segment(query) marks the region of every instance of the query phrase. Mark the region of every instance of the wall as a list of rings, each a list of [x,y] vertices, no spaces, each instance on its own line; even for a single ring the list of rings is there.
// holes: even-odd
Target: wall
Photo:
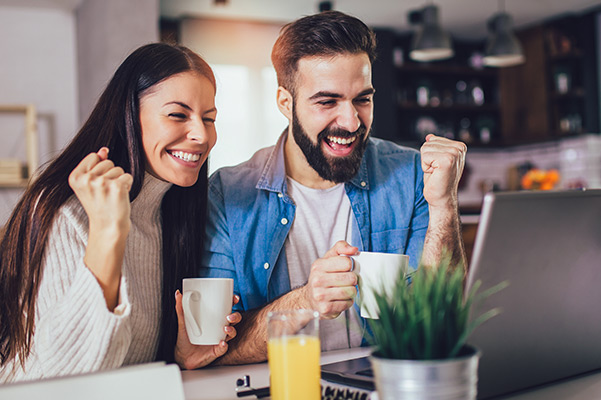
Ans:
[[[246,160],[258,149],[275,143],[278,137],[289,122],[277,109],[276,100],[277,80],[270,59],[271,50],[282,26],[273,24],[203,19],[186,19],[182,21],[180,42],[201,54],[214,69],[217,82],[216,106],[218,110],[216,125],[218,142],[209,156],[209,171],[213,172],[221,166],[234,165]]]
[[[75,78],[77,75],[75,21],[74,14],[70,10],[8,7],[0,6],[0,104],[16,104],[33,103],[39,112],[38,131],[40,142],[40,162],[47,162],[69,139],[78,126],[77,111],[77,90]],[[24,125],[21,116],[0,114],[0,157],[15,157],[25,159]],[[19,189],[0,189],[0,225],[4,223],[21,193]]]
[[[466,158],[466,168],[464,173],[467,183],[459,192],[459,204],[464,207],[479,206],[485,193],[494,187],[503,190],[509,189],[509,172],[511,168],[528,163],[534,167],[546,170],[551,169],[558,169],[561,178],[555,189],[594,188],[601,188],[601,136],[597,134],[588,134],[540,144],[519,146],[500,149],[487,149],[469,148]]]
[[[77,27],[78,76],[79,92],[79,117],[82,122],[86,119],[96,102],[99,96],[118,66],[126,57],[130,53],[139,46],[159,39],[159,7],[158,0],[84,0],[76,11]]]
[[[39,114],[38,128],[41,163],[47,162],[67,144],[88,114],[116,68],[130,51],[142,44],[158,40],[158,0],[85,0],[73,3],[78,6],[75,11],[68,6],[26,7],[4,6],[0,4],[0,104],[16,104],[31,103],[36,106]],[[24,124],[21,115],[9,115],[2,113],[0,117],[0,158],[12,157],[25,160]],[[22,192],[21,189],[0,189],[0,225],[4,224]]]

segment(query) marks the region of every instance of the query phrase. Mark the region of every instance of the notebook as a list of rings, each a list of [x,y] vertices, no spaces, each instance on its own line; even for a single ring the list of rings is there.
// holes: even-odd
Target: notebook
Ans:
[[[507,280],[509,286],[485,300],[478,309],[482,312],[499,306],[501,313],[478,328],[471,336],[469,342],[482,351],[479,369],[478,399],[486,399],[530,388],[601,368],[601,257],[601,190],[578,191],[489,193],[485,196],[467,281],[468,289],[479,279],[483,290]],[[369,359],[363,358],[321,366],[323,379],[364,387],[373,386],[373,378],[369,376]]]

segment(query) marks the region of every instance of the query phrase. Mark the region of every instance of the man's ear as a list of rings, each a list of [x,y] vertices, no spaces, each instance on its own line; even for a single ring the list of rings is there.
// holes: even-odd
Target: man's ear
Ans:
[[[290,121],[292,121],[292,115],[293,99],[292,95],[288,90],[281,86],[279,86],[277,90],[277,98],[276,96],[277,105],[281,113]]]

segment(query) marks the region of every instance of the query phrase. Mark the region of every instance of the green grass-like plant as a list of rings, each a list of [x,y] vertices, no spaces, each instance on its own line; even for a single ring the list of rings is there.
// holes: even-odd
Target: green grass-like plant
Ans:
[[[476,327],[499,313],[500,309],[491,309],[470,321],[470,312],[473,306],[485,298],[507,286],[508,282],[503,282],[481,293],[477,293],[481,285],[480,281],[475,282],[469,293],[464,293],[465,274],[462,266],[452,266],[450,255],[444,254],[438,265],[432,267],[422,265],[414,272],[400,275],[391,293],[387,295],[384,290],[376,290],[374,294],[379,311],[379,319],[368,319],[372,334],[371,343],[374,347],[374,355],[382,358],[416,360],[434,360],[454,358],[459,355],[469,336]]]

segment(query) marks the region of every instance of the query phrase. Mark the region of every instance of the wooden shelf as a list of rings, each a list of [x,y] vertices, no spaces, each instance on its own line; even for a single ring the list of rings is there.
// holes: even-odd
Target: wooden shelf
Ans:
[[[418,147],[423,137],[423,127],[418,127],[419,117],[430,117],[439,129],[431,128],[436,133],[450,137],[466,137],[464,130],[469,129],[475,143],[482,127],[489,127],[492,141],[497,141],[501,131],[500,107],[498,92],[499,70],[493,67],[473,68],[470,63],[471,56],[481,51],[481,42],[459,40],[454,42],[455,54],[454,59],[427,63],[421,63],[404,59],[401,65],[395,63],[395,52],[400,49],[406,55],[410,47],[411,35],[396,32],[389,29],[375,29],[378,40],[378,59],[373,66],[373,84],[376,91],[373,130],[374,136],[402,143],[409,143],[411,147]],[[474,91],[478,87],[482,92],[484,104],[477,106],[473,98],[479,99],[480,93]],[[466,127],[465,117],[470,120],[470,126]],[[424,106],[418,104],[418,98],[421,104],[428,104]]]
[[[577,137],[584,134],[586,132],[582,129],[578,131],[568,131],[554,130],[550,133],[556,138]]]
[[[483,69],[477,69],[466,66],[456,65],[423,64],[410,63],[412,64],[406,64],[396,68],[399,73],[413,73],[431,75],[435,74],[447,76],[452,75],[463,75],[471,77],[469,78],[478,77],[493,78],[497,76],[497,70],[485,68]]]
[[[445,106],[441,105],[436,107],[427,105],[428,106],[421,106],[414,102],[405,102],[401,104],[398,107],[404,110],[416,111],[439,112],[498,112],[499,108],[495,105],[491,105],[487,104],[481,106],[464,104],[457,104],[450,106]]]
[[[582,98],[586,95],[583,88],[576,88],[566,93],[560,93],[556,91],[552,92],[551,96],[553,100],[572,100],[575,98]]]
[[[22,180],[22,181],[18,183],[16,182],[6,182],[0,181],[0,188],[24,188],[28,186],[28,180]]]
[[[595,12],[587,12],[580,15],[575,14],[550,21],[544,25],[546,51],[542,54],[546,61],[545,67],[540,70],[547,75],[549,131],[552,137],[562,138],[568,136],[574,136],[587,132],[599,132],[599,125],[598,105],[599,101],[598,93],[594,90],[587,89],[598,86],[598,69],[596,57],[597,50],[595,41],[589,39],[597,24],[597,17]],[[578,119],[576,129],[562,131],[562,120],[571,116]],[[561,94],[557,89],[560,86],[568,90]]]
[[[27,172],[28,176],[24,177],[22,181],[17,183],[13,180],[6,182],[2,182],[0,179],[0,188],[15,188],[26,187],[30,179],[37,169],[39,164],[38,151],[37,118],[37,114],[35,106],[32,104],[16,105],[18,104],[9,104],[7,105],[0,105],[0,113],[17,113],[24,114],[25,122],[26,156]]]
[[[569,52],[554,54],[550,54],[548,58],[552,61],[562,61],[582,58],[584,54],[583,53],[580,49],[575,49]]]

